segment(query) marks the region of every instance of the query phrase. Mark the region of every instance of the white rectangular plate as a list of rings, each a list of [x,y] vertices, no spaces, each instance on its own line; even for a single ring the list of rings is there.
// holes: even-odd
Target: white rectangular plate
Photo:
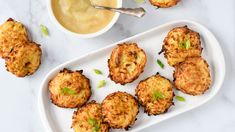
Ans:
[[[77,70],[82,69],[84,74],[91,80],[92,94],[90,100],[95,100],[101,103],[105,96],[116,91],[125,91],[134,95],[134,91],[139,81],[157,73],[158,72],[162,75],[172,80],[173,68],[168,65],[163,55],[158,55],[158,53],[161,49],[164,38],[171,29],[178,26],[182,26],[187,25],[191,29],[192,29],[200,33],[203,48],[202,55],[208,62],[212,78],[212,84],[209,90],[204,94],[200,96],[190,96],[181,92],[175,90],[175,94],[182,96],[186,99],[186,102],[181,102],[174,100],[175,105],[170,108],[167,113],[161,115],[155,116],[147,116],[147,114],[143,113],[143,108],[140,109],[140,113],[138,114],[136,123],[131,127],[130,132],[138,131],[142,129],[167,119],[183,113],[190,110],[195,108],[205,103],[213,97],[217,93],[221,86],[223,82],[225,74],[225,66],[224,57],[222,51],[218,42],[211,32],[201,25],[195,22],[190,21],[186,20],[181,20],[179,21],[171,22],[157,27],[147,31],[121,41],[113,44],[104,48],[72,60],[61,65],[60,65],[54,69],[47,75],[42,83],[40,92],[39,97],[39,105],[42,121],[47,131],[54,132],[68,132],[73,131],[71,128],[71,119],[74,109],[68,109],[60,108],[52,104],[49,97],[48,88],[48,83],[51,78],[57,73],[64,68],[68,68],[73,70]],[[132,83],[123,86],[118,84],[116,84],[107,77],[109,73],[108,72],[107,61],[110,55],[113,48],[119,43],[123,43],[124,42],[137,42],[139,47],[143,48],[147,55],[147,64],[143,73],[139,77],[139,78]],[[107,81],[106,87],[98,89],[96,87],[98,82],[103,79]],[[165,68],[161,69],[156,62],[157,59],[160,59],[165,64]],[[103,71],[104,75],[98,75],[94,74],[93,69],[99,69]],[[117,130],[111,130],[114,131],[125,131],[124,130]]]

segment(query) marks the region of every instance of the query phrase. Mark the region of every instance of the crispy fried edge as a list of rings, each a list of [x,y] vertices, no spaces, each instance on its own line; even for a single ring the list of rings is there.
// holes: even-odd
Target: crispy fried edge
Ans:
[[[14,73],[9,70],[6,62],[5,64],[6,70],[11,73],[17,77],[23,77],[21,78],[28,76],[33,75],[39,68],[41,64],[42,55],[42,51],[40,47],[41,45],[32,41],[29,41],[29,42],[22,45],[27,45],[29,44],[27,43],[34,44],[36,47],[37,45],[37,47],[39,50],[40,54],[40,58],[39,65],[37,67],[34,71],[34,72],[30,73],[26,73],[28,74],[22,76]],[[8,61],[9,57],[4,57],[2,58],[6,61]],[[14,50],[15,47],[14,47],[9,54],[11,54]]]
[[[86,76],[82,74],[83,72],[83,70],[77,70],[73,71],[66,68],[65,68],[58,73],[49,81],[48,86],[48,90],[50,95],[50,99],[52,103],[59,107],[64,108],[72,108],[70,109],[76,108],[83,107],[89,100],[92,94],[90,82],[90,79],[86,77]],[[88,98],[87,97],[87,101],[80,106],[78,105],[74,107],[64,106],[57,103],[55,101],[52,96],[52,94],[49,89],[51,81],[60,73],[66,72],[64,71],[67,71],[69,73],[79,72],[81,75],[87,79],[89,84],[90,94]]]
[[[129,95],[132,99],[134,99],[137,104],[138,110],[135,117],[136,117],[133,121],[132,119],[131,125],[130,123],[127,127],[122,128],[124,127],[111,126],[109,123],[111,121],[109,120],[108,119],[109,122],[107,122],[111,128],[118,129],[125,129],[126,131],[130,129],[132,126],[132,124],[133,126],[136,120],[137,120],[137,116],[139,112],[140,106],[137,99],[133,96],[130,94],[126,92],[118,91],[115,92],[110,94],[106,96],[104,100],[103,100],[101,104],[102,110],[102,115],[104,119],[107,118],[103,113],[103,109],[104,101],[105,100],[108,98],[110,98],[115,95],[120,93],[124,93]]]
[[[146,110],[146,106],[142,105],[145,104],[143,102],[139,100],[139,96],[138,96],[136,91],[135,90],[135,95],[137,98],[138,103],[144,108],[144,113],[148,114],[148,116],[154,115],[154,116],[166,113],[170,108],[173,104],[174,106],[174,102],[173,102],[175,94],[173,90],[174,85],[169,79],[165,77],[160,75],[158,71],[156,74],[146,78],[146,79],[140,81],[136,88],[137,91],[138,88],[140,83],[146,81],[150,78],[154,76],[160,76],[165,79],[169,81],[172,85],[173,97],[172,95],[171,106],[170,104],[169,108],[166,109],[163,113],[157,114],[150,114],[150,112]]]
[[[118,84],[124,85],[128,83],[130,83],[136,80],[140,75],[140,74],[144,72],[144,67],[145,67],[147,62],[147,58],[146,54],[143,49],[139,47],[138,46],[137,43],[120,43],[122,44],[118,44],[116,45],[118,46],[113,49],[109,59],[108,60],[109,73],[108,77],[117,84],[120,83]],[[112,69],[110,65],[110,59],[112,58],[114,50],[120,48],[118,47],[122,46],[125,45],[133,45],[137,46],[137,48],[139,48],[141,51],[142,52],[145,54],[145,64],[143,65],[143,69],[141,69],[139,75],[135,76],[134,77],[131,81],[127,82],[123,81],[118,81],[114,80],[112,75],[110,74],[112,71]]]
[[[71,129],[72,127],[73,129],[74,124],[74,120],[76,117],[76,116],[80,111],[79,110],[83,107],[86,107],[93,104],[99,104],[101,108],[101,116],[102,122],[103,124],[107,124],[107,128],[109,131],[110,127],[109,124],[103,121],[102,112],[102,105],[98,103],[94,100],[91,100],[91,101],[85,104],[81,107],[79,108],[77,108],[77,110],[73,112],[72,121]]]
[[[197,37],[200,39],[200,34],[197,32],[193,30],[190,29],[190,27],[189,29],[187,25],[180,27],[176,27],[170,30],[165,38],[164,37],[162,48],[160,52],[157,54],[161,55],[159,54],[164,53],[164,56],[167,60],[167,58],[166,54],[167,50],[164,45],[165,45],[165,44],[167,40],[168,38],[169,40],[169,34],[174,30],[180,28],[185,28],[189,31],[195,33],[196,33]],[[203,49],[201,45],[201,41],[202,40],[198,41],[200,42],[200,44],[199,44],[201,48],[200,51],[201,54]],[[176,67],[174,66],[178,64],[176,64],[171,66],[174,67]],[[187,58],[186,56],[185,60]]]
[[[181,1],[179,0],[174,0],[174,3],[169,5],[164,4],[160,4],[157,2],[152,1],[154,0],[149,0],[150,4],[157,7],[158,8],[167,8],[175,6]]]
[[[176,78],[176,74],[175,76],[177,68],[182,64],[186,62],[184,61],[185,62],[181,62],[175,66],[175,69],[173,75],[173,83],[176,89],[186,94],[192,95],[193,96],[202,95],[203,94],[210,88],[211,82],[210,83],[206,89],[205,87],[205,91],[200,94],[190,93],[186,92],[185,90],[181,89],[178,88],[175,83]],[[205,65],[208,69],[209,77],[211,78],[209,66],[205,59],[204,60],[200,55],[200,58],[202,58],[202,59],[204,63],[205,64],[207,65]],[[188,57],[185,59],[192,58],[199,58],[199,57]]]

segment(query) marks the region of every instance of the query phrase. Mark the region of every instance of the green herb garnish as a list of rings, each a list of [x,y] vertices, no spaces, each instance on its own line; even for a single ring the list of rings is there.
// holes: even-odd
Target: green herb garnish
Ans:
[[[156,91],[153,93],[153,97],[154,101],[158,100],[159,99],[164,99],[165,97],[166,96],[162,93],[158,91]]]
[[[134,1],[138,4],[142,4],[145,3],[145,0],[136,0]]]
[[[175,98],[179,101],[184,102],[186,101],[184,97],[180,96],[176,96]]]
[[[187,51],[190,47],[191,45],[189,38],[185,43],[186,44],[185,47]]]
[[[47,27],[41,24],[40,26],[42,34],[45,36],[48,36],[49,35]]]
[[[98,84],[97,88],[100,88],[105,86],[106,85],[106,81],[105,80],[101,80]]]
[[[191,44],[189,39],[188,39],[186,40],[185,40],[181,42],[180,43],[180,47],[187,50],[191,47]]]
[[[77,92],[66,87],[62,88],[64,89],[61,89],[63,94],[66,94],[73,95],[77,94]]]
[[[97,132],[100,128],[100,122],[98,122],[94,119],[90,118],[87,119],[89,120],[87,120],[90,125],[93,126],[92,131],[93,132]]]
[[[100,75],[103,74],[100,70],[96,69],[94,69],[94,71],[95,73]]]
[[[96,124],[96,120],[91,118],[88,118],[88,123],[93,126]]]
[[[157,60],[158,65],[162,68],[164,68],[164,64],[158,59]]]

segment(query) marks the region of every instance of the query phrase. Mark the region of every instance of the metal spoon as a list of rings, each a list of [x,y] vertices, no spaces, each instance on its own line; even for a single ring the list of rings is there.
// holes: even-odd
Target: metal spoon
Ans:
[[[137,17],[142,17],[144,16],[146,11],[141,7],[137,8],[115,8],[103,6],[96,5],[91,2],[91,4],[94,8],[99,9],[109,10],[125,14],[130,15]]]

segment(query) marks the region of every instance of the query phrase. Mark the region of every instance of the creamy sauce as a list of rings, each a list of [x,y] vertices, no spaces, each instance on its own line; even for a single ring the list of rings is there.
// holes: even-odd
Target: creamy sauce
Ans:
[[[96,32],[102,29],[109,24],[109,23],[112,19],[115,13],[111,11],[96,9],[95,8],[91,6],[90,0],[52,0],[52,6],[53,12],[56,18],[60,23],[62,25],[70,31],[82,34],[87,34]],[[117,0],[92,0],[92,4],[104,6],[115,7],[117,6]]]

